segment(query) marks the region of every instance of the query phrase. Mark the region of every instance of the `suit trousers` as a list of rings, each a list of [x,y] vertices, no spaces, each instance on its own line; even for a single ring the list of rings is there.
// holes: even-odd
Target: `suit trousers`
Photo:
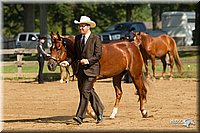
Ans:
[[[38,59],[39,67],[38,78],[38,82],[41,83],[43,82],[43,74],[44,60],[45,60],[43,56],[41,57],[36,58]]]
[[[97,116],[101,114],[103,114],[104,107],[100,99],[95,91],[93,87],[95,80],[96,82],[96,77],[90,77],[84,74],[83,70],[80,70],[77,76],[78,80],[78,86],[80,95],[80,99],[79,106],[77,111],[76,116],[81,118],[84,119],[85,117],[88,104],[90,102],[92,107],[94,111]]]

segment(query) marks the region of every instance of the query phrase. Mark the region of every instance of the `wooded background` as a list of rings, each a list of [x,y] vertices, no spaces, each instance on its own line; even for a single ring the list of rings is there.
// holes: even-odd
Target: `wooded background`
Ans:
[[[66,34],[75,35],[79,31],[73,21],[75,20],[79,20],[81,15],[86,15],[88,16],[97,23],[97,27],[93,29],[93,33],[100,33],[104,31],[107,27],[115,23],[123,22],[127,21],[131,21],[138,22],[136,21],[147,22],[152,22],[153,30],[160,29],[159,24],[161,20],[161,14],[166,11],[196,11],[196,27],[195,38],[199,38],[199,18],[199,10],[200,8],[199,3],[191,3],[187,4],[177,3],[168,4],[150,3],[141,4],[135,3],[116,3],[112,2],[108,3],[91,3],[85,2],[69,4],[70,3],[59,3],[55,4],[51,3],[47,4],[47,3],[13,3],[12,4],[3,2],[3,35],[4,39],[14,39],[19,32],[39,32],[42,34],[48,34],[52,31],[54,32],[58,32],[63,35],[68,35]]]

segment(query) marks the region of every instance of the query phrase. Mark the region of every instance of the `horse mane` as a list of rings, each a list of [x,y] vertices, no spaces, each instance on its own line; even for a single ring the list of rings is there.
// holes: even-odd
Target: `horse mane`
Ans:
[[[140,34],[143,36],[145,36],[146,41],[151,42],[154,40],[152,36],[144,32],[140,32]]]

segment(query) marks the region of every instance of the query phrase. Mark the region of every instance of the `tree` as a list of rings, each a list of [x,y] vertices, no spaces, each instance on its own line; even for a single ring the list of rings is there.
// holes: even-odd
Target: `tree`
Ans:
[[[128,21],[132,21],[132,12],[133,4],[126,4],[126,19],[127,23]]]
[[[155,30],[160,29],[159,24],[160,20],[161,22],[160,15],[160,5],[158,4],[151,4],[152,14],[152,18],[153,30]]]
[[[47,34],[47,5],[45,4],[40,4],[40,34],[45,35]]]
[[[18,32],[20,32],[24,30],[23,25],[24,27],[23,18],[23,11],[24,9],[22,5],[18,4],[3,4],[3,33],[4,37],[8,39],[10,38],[14,38]]]
[[[35,28],[35,22],[34,24],[35,20],[35,11],[34,4],[23,4],[24,12],[23,11],[24,26],[24,32],[33,32]]]

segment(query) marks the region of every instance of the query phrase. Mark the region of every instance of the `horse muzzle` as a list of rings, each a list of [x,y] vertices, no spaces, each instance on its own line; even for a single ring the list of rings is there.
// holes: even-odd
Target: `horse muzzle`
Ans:
[[[58,64],[56,61],[49,61],[47,65],[50,72],[51,71],[55,71]]]

